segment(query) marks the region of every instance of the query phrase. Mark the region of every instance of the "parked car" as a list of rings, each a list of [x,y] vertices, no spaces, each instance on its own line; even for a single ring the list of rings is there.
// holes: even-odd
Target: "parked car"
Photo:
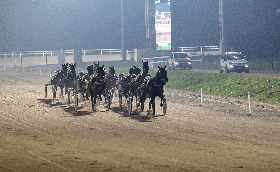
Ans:
[[[224,71],[228,73],[232,72],[236,72],[243,73],[241,72],[249,73],[249,67],[248,62],[245,57],[241,52],[226,52],[221,56],[220,61],[220,73],[223,73]]]
[[[179,69],[187,69],[191,70],[192,68],[192,62],[189,56],[184,52],[172,52],[172,54],[168,60],[169,64],[169,69],[174,69],[172,70]]]

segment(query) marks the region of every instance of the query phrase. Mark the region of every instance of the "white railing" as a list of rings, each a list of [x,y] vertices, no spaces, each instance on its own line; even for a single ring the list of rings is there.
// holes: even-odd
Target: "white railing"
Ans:
[[[14,52],[0,52],[0,58],[16,57],[27,56],[57,56],[57,51],[26,51],[18,52],[12,51]],[[121,54],[121,49],[94,49],[90,50],[82,50],[82,54],[85,55],[108,55],[117,54]],[[74,50],[65,50],[65,55],[72,55],[74,54]],[[126,49],[126,54],[130,54],[134,52]]]
[[[169,64],[168,59],[171,57],[169,56],[162,56],[158,57],[144,58],[141,58],[141,60],[146,61],[148,61],[149,64],[151,64],[151,68],[155,68],[159,66],[164,66],[165,64],[168,68]]]
[[[184,52],[200,52],[200,53],[212,51],[219,51],[219,47],[217,46],[196,46],[194,47],[178,47],[179,49],[179,51]]]

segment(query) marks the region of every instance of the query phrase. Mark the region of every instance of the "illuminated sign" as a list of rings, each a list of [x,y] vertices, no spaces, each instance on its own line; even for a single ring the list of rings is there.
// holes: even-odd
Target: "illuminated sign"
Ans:
[[[170,4],[170,0],[155,0],[155,22],[156,38],[157,50],[171,50],[171,19]]]

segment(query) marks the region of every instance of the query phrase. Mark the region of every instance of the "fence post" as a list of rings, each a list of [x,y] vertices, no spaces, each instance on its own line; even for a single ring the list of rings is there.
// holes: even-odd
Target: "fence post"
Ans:
[[[272,95],[271,94],[271,84],[270,79],[267,80],[268,84],[268,96]]]
[[[15,67],[17,64],[15,52],[12,52],[12,57],[15,58],[15,65],[14,63]]]
[[[45,58],[45,65],[49,64],[47,62],[47,53],[46,51]]]

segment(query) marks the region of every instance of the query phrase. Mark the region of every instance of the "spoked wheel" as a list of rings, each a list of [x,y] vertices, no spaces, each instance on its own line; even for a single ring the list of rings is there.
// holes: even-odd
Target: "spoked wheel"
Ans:
[[[163,115],[167,114],[166,113],[167,107],[166,98],[163,98]]]
[[[110,97],[112,97],[110,92],[108,92],[107,97],[107,110],[111,109],[110,108],[110,106],[112,102],[112,98]]]
[[[129,115],[131,115],[132,111],[132,96],[129,96],[127,100],[128,116]]]
[[[122,108],[122,97],[120,93],[119,95],[119,109],[121,112]]]

